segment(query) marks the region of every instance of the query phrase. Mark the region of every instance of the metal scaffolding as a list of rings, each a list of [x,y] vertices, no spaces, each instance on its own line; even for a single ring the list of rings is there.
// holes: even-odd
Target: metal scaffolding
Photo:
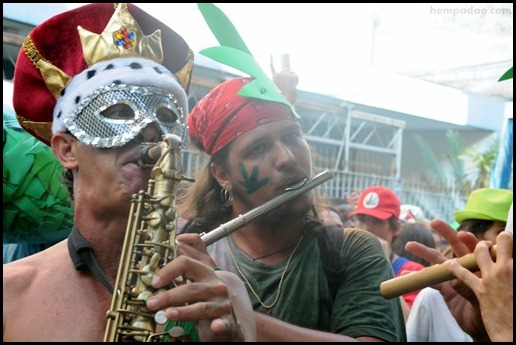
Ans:
[[[323,111],[305,104],[305,107],[298,107],[299,112],[303,119],[303,125],[308,139],[315,151],[314,163],[325,168],[329,168],[346,172],[370,172],[377,169],[379,174],[396,178],[400,177],[401,169],[402,137],[406,122],[359,111],[354,109],[354,105],[348,102],[344,102],[336,107],[331,111]]]

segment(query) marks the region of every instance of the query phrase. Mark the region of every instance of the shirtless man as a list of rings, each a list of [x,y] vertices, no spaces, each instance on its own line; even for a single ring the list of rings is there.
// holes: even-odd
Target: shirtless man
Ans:
[[[3,341],[72,341],[94,342],[103,340],[107,322],[106,312],[110,307],[130,211],[131,196],[141,190],[146,190],[152,171],[139,163],[142,142],[157,143],[170,132],[180,138],[185,130],[184,121],[188,108],[186,93],[194,58],[186,42],[172,30],[135,6],[123,4],[94,3],[57,15],[35,28],[25,42],[17,60],[14,89],[14,106],[21,125],[29,132],[52,147],[54,153],[66,170],[66,183],[71,189],[75,209],[73,235],[49,249],[3,266]],[[244,285],[233,273],[218,271],[186,255],[179,255],[165,266],[167,274],[151,276],[150,285],[159,292],[146,305],[151,313],[164,310],[166,318],[173,322],[190,321],[197,327],[187,336],[204,341],[242,341],[255,339],[254,315]],[[89,262],[82,255],[89,250],[78,250],[85,241],[92,250],[93,261]],[[180,277],[188,278],[184,284],[169,288]]]

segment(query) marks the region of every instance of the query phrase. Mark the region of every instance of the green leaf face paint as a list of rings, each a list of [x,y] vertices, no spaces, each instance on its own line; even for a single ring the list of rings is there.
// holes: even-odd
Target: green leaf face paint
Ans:
[[[243,180],[238,181],[246,188],[246,193],[251,194],[262,187],[268,183],[269,179],[265,178],[258,181],[259,169],[256,165],[249,176],[244,166],[240,161],[239,167],[242,177],[243,175]]]

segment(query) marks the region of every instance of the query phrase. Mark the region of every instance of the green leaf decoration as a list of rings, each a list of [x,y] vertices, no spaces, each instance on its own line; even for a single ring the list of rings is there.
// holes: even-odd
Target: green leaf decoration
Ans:
[[[21,128],[15,118],[4,109],[3,124],[4,139],[3,152],[3,243],[22,243],[37,244],[60,240],[67,237],[73,222],[73,210],[67,188],[60,182],[63,168],[49,147],[33,137]]]
[[[199,3],[198,7],[209,27],[221,46],[207,48],[198,52],[216,61],[227,65],[243,72],[255,79],[242,88],[239,93],[240,96],[252,98],[284,104],[291,108],[292,113],[298,118],[300,118],[292,105],[285,99],[280,90],[261,68],[252,55],[250,51],[233,24],[225,14],[217,7],[213,4],[209,3]]]
[[[210,3],[199,3],[198,6],[205,20],[221,46],[228,46],[246,52],[250,55],[252,55],[250,51],[233,24],[219,8]]]
[[[499,79],[498,82],[510,79],[513,79],[513,67],[512,67],[504,73]]]

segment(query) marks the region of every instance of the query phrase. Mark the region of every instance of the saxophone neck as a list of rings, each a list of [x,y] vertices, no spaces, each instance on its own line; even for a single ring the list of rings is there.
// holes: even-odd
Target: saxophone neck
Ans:
[[[181,138],[177,135],[173,134],[164,134],[162,141],[155,143],[145,143],[141,144],[142,149],[141,150],[139,163],[140,167],[146,168],[150,168],[158,165],[158,161],[164,156],[167,150],[176,150],[178,153],[182,142]]]

